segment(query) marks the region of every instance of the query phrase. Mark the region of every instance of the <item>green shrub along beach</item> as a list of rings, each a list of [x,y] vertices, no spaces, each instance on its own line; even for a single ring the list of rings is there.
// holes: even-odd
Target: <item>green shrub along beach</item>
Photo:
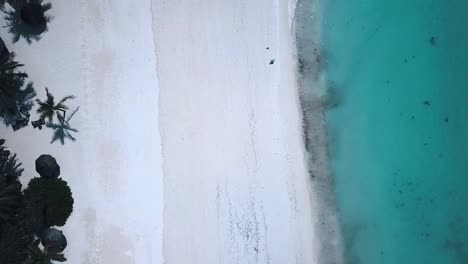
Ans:
[[[66,181],[60,178],[60,167],[51,155],[42,155],[36,161],[36,170],[40,176],[30,180],[28,185],[23,191],[19,178],[23,174],[22,164],[17,161],[16,155],[11,153],[4,145],[5,140],[0,140],[0,259],[0,263],[23,264],[50,264],[54,261],[64,262],[66,259],[63,252],[67,245],[66,239],[63,233],[54,227],[63,227],[72,212],[74,202],[71,191]]]
[[[61,173],[60,167],[55,158],[47,154],[39,156],[35,162],[35,169],[39,176],[32,178],[25,187],[19,179],[24,173],[29,174],[29,178],[33,175],[29,168],[24,169],[19,157],[11,150],[7,146],[8,141],[2,138],[6,133],[2,132],[0,136],[0,264],[50,264],[67,260],[63,252],[66,248],[68,243],[64,234],[61,230],[72,213],[74,201],[71,190],[66,181],[60,177]],[[2,40],[7,37],[3,35],[0,39],[0,118],[6,129],[14,131],[16,136],[14,141],[22,141],[23,137],[16,134],[24,130],[42,129],[42,125],[53,130],[52,143],[57,140],[64,146],[65,139],[73,141],[77,140],[70,133],[79,131],[70,126],[69,122],[78,109],[75,110],[66,118],[68,107],[64,102],[75,97],[67,96],[56,103],[46,87],[46,100],[34,99],[37,95],[34,86],[27,73],[23,72],[24,65],[16,61],[15,54],[7,48],[9,41]],[[51,9],[51,4],[41,0],[5,0],[0,2],[0,7],[13,43],[23,39],[29,44],[42,38],[42,34],[47,31],[47,24],[51,21],[51,17],[45,13]],[[36,121],[30,122],[30,118],[33,113],[34,103],[40,105],[35,111],[39,117]]]

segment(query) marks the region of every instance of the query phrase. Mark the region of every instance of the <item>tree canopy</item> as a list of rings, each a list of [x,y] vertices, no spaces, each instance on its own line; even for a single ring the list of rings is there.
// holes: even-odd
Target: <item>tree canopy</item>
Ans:
[[[71,190],[68,185],[67,182],[59,178],[48,179],[44,178],[34,178],[29,182],[28,186],[24,191],[25,200],[27,205],[32,208],[37,212],[42,212],[42,214],[37,217],[44,218],[44,227],[59,226],[63,226],[72,212],[74,200],[73,199]]]
[[[19,71],[19,68],[23,66],[14,60],[14,54],[10,54],[10,57],[6,60],[0,61],[0,118],[2,118],[5,125],[10,126],[15,130],[25,127],[29,122],[30,112],[33,105],[33,99],[36,95],[32,82],[28,83],[23,89],[23,86],[28,75],[26,73]]]
[[[30,44],[31,44],[33,40],[38,41],[41,39],[41,35],[48,30],[48,24],[51,20],[53,18],[45,13],[52,8],[51,3],[46,3],[42,0],[6,0],[13,9],[9,9],[2,5],[2,10],[5,14],[4,18],[7,22],[6,26],[11,34],[13,35],[13,41],[16,42],[23,38]]]

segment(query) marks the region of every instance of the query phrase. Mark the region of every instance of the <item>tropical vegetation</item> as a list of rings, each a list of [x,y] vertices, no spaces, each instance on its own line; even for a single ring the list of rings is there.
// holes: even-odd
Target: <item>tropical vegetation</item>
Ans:
[[[36,169],[41,176],[32,179],[24,190],[21,190],[22,186],[18,179],[22,174],[21,163],[17,162],[16,155],[11,153],[4,145],[5,140],[0,139],[0,164],[12,164],[7,166],[0,166],[0,263],[17,264],[50,264],[54,261],[62,262],[66,261],[63,251],[67,245],[67,241],[63,232],[52,226],[63,226],[72,212],[74,202],[71,190],[66,181],[60,178],[60,167],[51,155],[42,155],[36,162]]]
[[[0,2],[1,6],[1,10],[5,13],[4,17],[7,22],[7,28],[9,29],[9,33],[13,34],[13,41],[16,42],[23,38],[29,43],[31,44],[33,40],[37,41],[41,39],[42,34],[48,30],[48,24],[51,20],[53,18],[45,13],[52,8],[51,3],[47,3],[42,0],[3,0]]]
[[[66,101],[74,98],[73,95],[66,96],[56,103],[55,98],[49,91],[47,87],[45,88],[46,94],[46,100],[35,99],[38,106],[37,112],[39,116],[39,119],[33,122],[33,126],[42,129],[42,125],[43,125],[47,122],[52,122],[54,117],[61,113],[65,118],[66,112],[69,108],[65,103]]]
[[[25,201],[28,207],[41,213],[38,219],[42,219],[42,227],[61,226],[65,224],[73,209],[73,200],[71,190],[67,184],[67,182],[60,178],[50,179],[39,177],[41,178],[33,178],[29,183],[27,187],[24,191],[24,195]]]
[[[73,210],[74,199],[70,188],[65,180],[60,177],[60,167],[55,158],[49,155],[41,155],[35,162],[37,172],[39,177],[32,178],[24,189],[19,179],[24,173],[22,163],[18,161],[17,156],[6,147],[4,139],[0,139],[0,264],[48,264],[67,261],[63,253],[68,244],[64,233],[55,227],[64,226]],[[53,130],[52,143],[59,140],[63,145],[66,139],[76,141],[72,133],[79,131],[70,125],[70,121],[79,108],[67,116],[68,105],[64,104],[74,96],[67,96],[56,102],[54,97],[46,87],[46,100],[33,100],[36,95],[32,82],[26,82],[28,75],[20,69],[24,66],[15,60],[15,54],[9,51],[0,37],[0,121],[15,131],[28,125],[34,102],[38,104],[37,112],[38,120],[31,122],[33,127],[41,129],[45,126]],[[34,40],[38,41],[47,29],[52,16],[46,14],[53,6],[43,0],[0,0],[0,9],[4,14],[8,31],[13,34],[13,43],[23,38],[30,44]]]
[[[28,76],[27,74],[19,70],[23,65],[14,60],[14,53],[4,52],[6,48],[3,41],[0,42],[0,47],[5,47],[0,53],[0,117],[6,126],[11,126],[15,130],[25,127],[29,122],[30,112],[33,106],[33,99],[36,95],[33,85],[30,81],[24,88],[25,80]]]

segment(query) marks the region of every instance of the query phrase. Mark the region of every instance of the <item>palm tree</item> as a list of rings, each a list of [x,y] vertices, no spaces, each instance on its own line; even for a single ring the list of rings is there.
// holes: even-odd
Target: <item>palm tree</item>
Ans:
[[[1,91],[0,92],[0,115],[3,119],[4,124],[7,126],[11,125],[14,131],[15,131],[28,125],[30,116],[29,111],[32,109],[33,103],[32,99],[36,96],[32,83],[28,83],[25,89],[17,88],[17,91],[12,94],[5,93],[5,90]],[[3,88],[4,87],[0,87],[0,91]]]
[[[24,169],[21,168],[22,163],[17,163],[17,158],[16,154],[12,154],[14,155],[10,155],[7,159],[1,160],[0,161],[0,177],[15,178],[21,176]]]
[[[11,96],[15,94],[18,90],[24,84],[24,80],[29,76],[27,74],[17,70],[25,65],[19,63],[14,60],[15,54],[10,52],[0,63],[0,90],[3,94]]]
[[[52,122],[53,118],[59,111],[63,113],[63,117],[65,118],[66,110],[70,109],[65,104],[66,101],[75,97],[72,95],[62,98],[56,105],[54,95],[50,94],[47,86],[45,89],[47,98],[44,102],[38,99],[36,101],[40,107],[36,110],[39,115],[39,119],[33,122],[33,126],[42,129],[42,127],[45,123],[46,119],[48,119],[48,122]]]
[[[17,72],[16,70],[24,65],[14,61],[14,55],[10,53],[10,58],[5,61],[5,62],[0,64],[0,86],[4,92],[12,94],[17,90],[18,86],[22,86],[24,79],[28,77],[27,73],[21,72]]]
[[[10,53],[8,58],[0,61],[0,116],[3,120],[4,124],[8,126],[11,125],[14,130],[17,130],[27,125],[29,121],[29,112],[32,108],[33,103],[32,99],[36,96],[32,83],[29,83],[23,90],[22,87],[28,74],[17,70],[24,65],[14,61],[14,54]]]
[[[18,162],[16,156],[16,154],[11,155],[10,151],[4,146],[5,141],[4,139],[0,139],[0,177],[11,178],[17,178],[21,176],[24,169],[21,168],[22,163],[16,163]]]
[[[17,109],[21,116],[21,118],[16,122],[12,126],[13,130],[17,130],[28,125],[29,121],[30,114],[29,113],[33,107],[33,103],[32,99],[36,96],[36,93],[33,87],[33,83],[31,82],[26,85],[25,89],[23,89],[19,90],[15,97],[17,106],[16,104]]]
[[[18,216],[4,224],[0,234],[0,263],[25,263],[29,256],[28,252],[29,252],[28,248],[31,243],[34,239],[34,234],[29,227],[29,220],[35,220],[33,219],[26,219],[24,213],[20,213]]]
[[[9,32],[13,34],[13,41],[17,42],[22,36],[30,45],[33,40],[39,41],[42,33],[48,30],[47,23],[51,21],[51,17],[45,14],[45,13],[53,7],[50,3],[44,3],[44,0],[5,0],[13,9],[14,10],[7,10],[3,4],[2,7],[2,11],[6,14],[5,18],[7,21],[7,27],[9,28]],[[5,2],[4,0],[0,0],[0,5]]]
[[[5,223],[13,216],[18,212],[20,206],[22,194],[21,193],[21,185],[18,178],[22,174],[21,163],[17,164],[16,154],[11,155],[11,152],[4,146],[5,140],[0,138],[0,227]]]
[[[5,44],[3,40],[0,37],[0,64],[2,64],[6,62],[10,59],[10,53]],[[0,6],[2,5],[0,1]]]
[[[53,137],[51,143],[51,144],[57,140],[61,140],[60,141],[63,146],[65,142],[65,139],[69,139],[72,141],[76,141],[76,137],[75,139],[71,134],[71,132],[78,132],[78,130],[70,126],[69,122],[71,119],[79,109],[79,106],[66,120],[64,115],[63,115],[59,112],[57,112],[58,121],[60,122],[56,123],[49,122],[45,125],[49,128],[53,129],[54,131]]]
[[[21,184],[18,182],[8,183],[4,177],[0,177],[0,225],[6,222],[16,214],[20,207],[21,203],[22,194],[21,193]]]

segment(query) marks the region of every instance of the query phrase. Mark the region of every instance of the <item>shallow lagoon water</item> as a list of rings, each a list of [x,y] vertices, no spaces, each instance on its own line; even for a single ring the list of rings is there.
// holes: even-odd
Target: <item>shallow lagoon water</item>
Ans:
[[[441,264],[468,263],[468,195],[468,78],[468,32],[466,25],[468,2],[462,0],[432,1],[414,0],[374,1],[352,0],[319,0],[322,11],[322,43],[323,55],[326,59],[326,84],[342,98],[340,105],[330,110],[327,115],[327,123],[331,165],[335,183],[340,224],[343,238],[345,263],[380,264],[408,263]]]

